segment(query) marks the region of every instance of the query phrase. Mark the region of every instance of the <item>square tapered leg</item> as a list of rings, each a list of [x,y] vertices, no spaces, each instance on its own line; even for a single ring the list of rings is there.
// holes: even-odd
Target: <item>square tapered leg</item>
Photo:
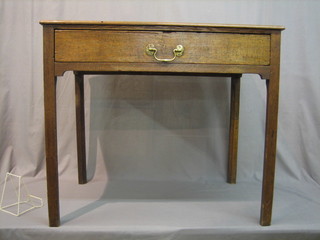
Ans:
[[[233,76],[231,79],[231,96],[230,113],[230,117],[229,140],[229,149],[228,164],[228,168],[227,179],[228,183],[236,183],[237,165],[238,140],[239,118],[240,96],[240,80],[241,76]]]
[[[85,132],[85,120],[84,97],[84,77],[83,73],[75,72],[75,90],[76,112],[76,129],[77,143],[78,165],[78,180],[79,184],[83,184],[87,183],[86,159],[86,155]]]

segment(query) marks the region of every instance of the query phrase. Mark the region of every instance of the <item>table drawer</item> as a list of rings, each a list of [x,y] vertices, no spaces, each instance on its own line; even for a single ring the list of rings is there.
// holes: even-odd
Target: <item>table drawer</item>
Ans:
[[[182,55],[175,58],[173,63],[196,64],[216,64],[257,65],[270,65],[270,35],[254,34],[222,33],[202,33],[180,32],[129,31],[89,30],[55,30],[55,62],[95,62],[130,63],[150,63],[157,62],[153,55],[148,55],[146,51],[147,44],[153,44],[157,51],[155,56],[159,59],[170,59],[174,57],[173,49],[180,45],[184,46],[184,51]]]

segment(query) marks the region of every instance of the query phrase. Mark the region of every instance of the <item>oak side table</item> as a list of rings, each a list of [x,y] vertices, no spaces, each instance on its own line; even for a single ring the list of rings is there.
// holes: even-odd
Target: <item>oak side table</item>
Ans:
[[[265,141],[260,225],[266,226],[271,224],[274,183],[279,89],[280,41],[281,32],[285,28],[278,26],[199,24],[133,22],[75,21],[40,21],[43,26],[45,127],[45,135],[49,226],[60,226],[57,139],[56,100],[56,85],[57,77],[63,75],[67,71],[73,71],[75,75],[76,91],[76,117],[79,184],[87,183],[86,170],[84,101],[84,91],[83,80],[85,74],[137,74],[212,76],[225,76],[231,78],[231,93],[229,151],[227,180],[230,184],[236,181],[239,110],[240,80],[242,74],[251,73],[260,75],[261,79],[266,80],[267,94]]]

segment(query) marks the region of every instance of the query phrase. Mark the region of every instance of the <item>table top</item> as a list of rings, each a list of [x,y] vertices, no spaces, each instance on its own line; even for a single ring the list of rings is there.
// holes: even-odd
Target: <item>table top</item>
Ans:
[[[282,26],[272,25],[263,25],[241,24],[221,24],[199,23],[184,23],[162,22],[134,22],[124,21],[120,22],[114,21],[74,21],[54,20],[44,20],[39,22],[41,23],[39,24],[46,25],[113,25],[140,26],[178,26],[183,27],[181,26],[194,27],[203,27],[226,28],[234,28],[257,29],[261,29],[278,30],[282,30],[286,29]]]

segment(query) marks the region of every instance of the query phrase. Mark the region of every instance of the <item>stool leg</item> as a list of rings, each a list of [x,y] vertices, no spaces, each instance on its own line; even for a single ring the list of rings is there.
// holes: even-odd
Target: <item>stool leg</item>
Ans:
[[[238,138],[239,118],[240,93],[240,80],[241,76],[233,76],[231,79],[231,95],[230,118],[229,141],[229,145],[228,168],[228,175],[227,179],[228,183],[236,183],[237,165]]]
[[[83,184],[87,183],[86,164],[86,155],[85,132],[85,121],[84,98],[84,77],[83,73],[75,72],[75,90],[76,112],[76,121],[77,143],[78,165],[78,180],[79,184]]]

